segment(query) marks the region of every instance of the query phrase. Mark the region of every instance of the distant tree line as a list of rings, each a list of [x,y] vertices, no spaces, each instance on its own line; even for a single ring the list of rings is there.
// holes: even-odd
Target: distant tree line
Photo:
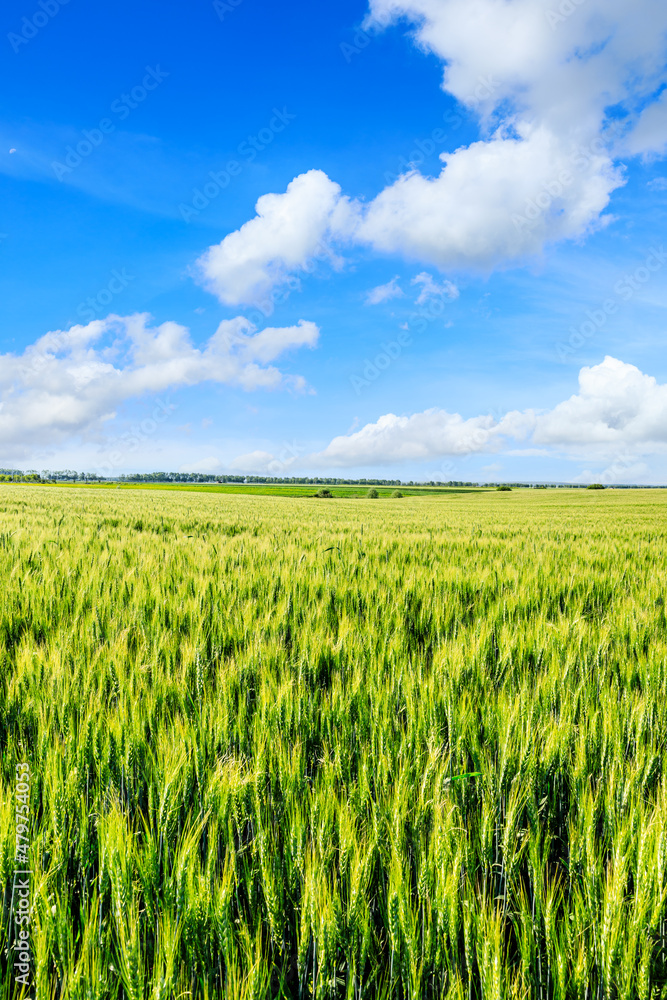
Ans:
[[[40,472],[33,470],[0,469],[0,482],[61,482],[65,481],[76,482],[106,482],[105,478],[94,473],[80,473],[74,470],[60,470],[56,471],[44,470]]]
[[[599,489],[603,488],[630,489],[647,488],[633,484],[612,484],[608,486],[565,483],[490,482],[483,483],[466,481],[403,481],[399,479],[385,479],[369,478],[351,479],[336,477],[276,477],[233,475],[208,475],[201,473],[159,472],[126,474],[116,477],[105,477],[89,472],[78,472],[74,470],[24,470],[0,468],[0,482],[30,482],[53,483],[62,482],[119,483],[230,484],[356,486],[470,488],[497,488],[501,486],[538,489],[563,488]],[[654,486],[653,488],[667,488],[663,486]]]
[[[366,478],[356,479],[317,477],[276,477],[233,475],[207,475],[199,473],[172,473],[157,472],[142,474],[138,473],[118,477],[118,481],[137,482],[180,482],[234,484],[314,485],[405,486],[457,486],[476,487],[478,483],[458,481],[441,482],[431,481],[427,482],[415,481],[404,482],[399,479],[386,479]]]

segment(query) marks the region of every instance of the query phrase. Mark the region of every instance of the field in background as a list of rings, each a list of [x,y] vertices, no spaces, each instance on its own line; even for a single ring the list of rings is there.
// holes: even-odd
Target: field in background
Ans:
[[[667,985],[667,658],[667,496],[664,491],[513,491],[361,502],[139,490],[56,489],[0,485],[0,725],[1,998],[17,996],[8,963],[15,834],[15,768],[25,761],[31,768],[32,953],[38,998],[346,998],[650,998]]]
[[[389,486],[357,485],[353,486],[320,484],[304,485],[276,484],[217,484],[213,485],[157,483],[106,483],[92,486],[82,483],[59,483],[54,486],[61,488],[90,489],[134,489],[196,492],[254,496],[313,497],[322,488],[328,489],[334,498],[365,498],[370,489],[376,489],[380,498],[389,497],[397,490],[406,496],[451,495],[464,494],[481,491],[473,487],[431,487]]]

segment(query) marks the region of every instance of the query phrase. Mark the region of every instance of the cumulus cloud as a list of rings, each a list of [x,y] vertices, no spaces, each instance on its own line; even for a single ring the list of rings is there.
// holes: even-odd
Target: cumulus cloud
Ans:
[[[487,414],[469,418],[434,408],[407,417],[388,414],[352,433],[334,438],[322,452],[308,457],[316,464],[331,467],[373,466],[483,453],[538,454],[609,461],[609,476],[616,476],[615,481],[629,481],[625,470],[633,470],[639,456],[667,452],[667,387],[634,366],[608,356],[599,365],[582,368],[579,377],[579,391],[550,410],[511,411],[498,420]],[[517,451],[516,442],[525,446]]]
[[[367,293],[365,301],[366,305],[377,305],[389,300],[396,298],[404,297],[405,294],[398,284],[399,276],[396,276],[387,283],[376,287],[372,289]]]
[[[172,321],[151,327],[148,313],[122,317],[115,315],[64,331],[49,332],[19,354],[0,355],[0,445],[6,457],[23,455],[30,448],[57,445],[75,436],[99,433],[105,422],[115,417],[117,407],[127,400],[209,381],[240,387],[246,390],[288,388],[303,391],[308,388],[303,377],[287,375],[269,363],[288,350],[315,346],[320,332],[316,324],[302,320],[294,327],[257,329],[244,317],[223,321],[210,339],[200,348],[193,346],[188,329]]]
[[[467,455],[475,452],[488,450],[493,447],[494,423],[491,416],[476,417],[466,420],[458,414],[451,414],[444,410],[431,409],[408,417],[387,414],[351,434],[334,438],[324,451],[313,457],[323,466],[344,467],[393,464],[408,460],[423,461],[446,455]]]
[[[579,377],[579,392],[549,411],[536,417],[531,439],[538,445],[558,445],[576,449],[594,447],[602,453],[616,453],[625,448],[634,452],[662,450],[667,442],[667,385],[660,385],[654,377],[644,374],[634,366],[608,356],[600,365],[582,368]]]
[[[328,240],[348,236],[353,228],[354,208],[341,193],[340,186],[332,181],[321,170],[312,170],[295,178],[284,193],[265,194],[257,200],[255,217],[207,251],[198,262],[205,284],[226,305],[256,304],[270,314],[272,307],[270,296],[271,289],[287,284],[291,276],[307,272],[317,258],[328,260],[336,268],[342,262],[329,247]]]
[[[577,392],[549,410],[530,409],[511,411],[498,418],[488,414],[468,417],[436,407],[410,415],[386,414],[358,429],[336,437],[320,452],[306,454],[305,449],[295,443],[276,454],[261,449],[240,456],[225,464],[213,456],[182,467],[180,471],[209,473],[218,472],[275,476],[297,474],[297,470],[370,468],[478,455],[494,456],[497,460],[481,467],[489,476],[501,470],[499,455],[552,457],[599,463],[600,471],[585,470],[573,481],[610,483],[643,482],[649,473],[644,457],[667,454],[667,387],[629,363],[607,356],[600,364],[580,369]]]
[[[442,88],[479,120],[481,139],[440,156],[444,166],[434,178],[411,169],[365,205],[344,198],[338,185],[318,170],[295,177],[285,193],[266,195],[257,203],[257,217],[204,254],[201,265],[208,284],[226,304],[256,301],[305,271],[322,242],[351,242],[446,269],[459,268],[482,270],[521,264],[555,241],[580,238],[606,223],[611,193],[625,181],[617,155],[665,154],[667,148],[667,91],[663,91],[667,27],[667,7],[662,0],[588,0],[582,5],[551,5],[531,0],[370,0],[367,26],[382,27],[399,20],[407,21],[419,46],[442,60]]]
[[[443,156],[445,167],[437,178],[429,178],[415,171],[405,174],[372,201],[358,229],[358,237],[384,253],[399,253],[407,257],[432,263],[443,269],[462,268],[487,269],[519,262],[540,253],[548,241],[577,237],[599,224],[611,192],[621,181],[607,154],[587,150],[585,157],[572,142],[563,143],[546,128],[522,125],[520,138],[498,134],[488,141],[480,141]],[[581,165],[578,170],[572,162],[579,156]]]
[[[558,8],[527,0],[370,0],[368,24],[384,26],[402,18],[411,23],[417,43],[444,63],[442,88],[479,117],[485,139],[441,156],[445,166],[435,179],[414,172],[403,176],[376,198],[359,233],[380,250],[405,253],[446,267],[454,265],[492,267],[514,262],[535,254],[551,241],[581,236],[601,223],[612,192],[623,180],[614,163],[614,149],[621,147],[633,153],[664,152],[667,133],[664,96],[656,103],[655,96],[664,77],[667,8],[658,0],[586,0],[585,5],[569,6],[565,15]]]
[[[442,87],[465,105],[474,108],[491,127],[500,107],[502,116],[542,122],[556,135],[566,135],[580,128],[599,129],[608,108],[617,104],[628,117],[629,128],[637,118],[636,111],[655,95],[663,77],[667,12],[661,0],[589,0],[560,14],[558,4],[548,5],[530,0],[370,0],[367,23],[382,27],[403,18],[412,25],[416,41],[424,50],[434,53],[444,64]]]

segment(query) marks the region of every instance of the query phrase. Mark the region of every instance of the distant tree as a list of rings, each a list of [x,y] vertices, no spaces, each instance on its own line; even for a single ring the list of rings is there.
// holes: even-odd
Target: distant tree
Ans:
[[[321,488],[315,495],[315,497],[320,498],[333,498],[333,495],[330,490],[325,488]]]
[[[392,494],[392,497],[397,498],[401,498],[405,495],[399,490],[394,490]]]
[[[497,491],[511,491],[512,489],[513,488],[508,485],[504,484],[500,484],[502,485],[497,486]]]
[[[378,489],[371,488],[373,489],[368,490],[367,495],[366,493],[367,498],[378,498],[379,494],[377,490]]]
[[[592,490],[602,490],[607,488],[602,484],[595,483],[597,484],[591,484],[587,486],[587,489]]]

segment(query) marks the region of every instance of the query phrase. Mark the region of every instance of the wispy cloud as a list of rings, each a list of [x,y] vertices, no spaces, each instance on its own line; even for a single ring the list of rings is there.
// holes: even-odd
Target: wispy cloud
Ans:
[[[398,284],[399,276],[396,276],[387,283],[376,287],[372,289],[366,294],[365,305],[377,305],[389,300],[397,298],[404,297],[405,294]]]
[[[452,300],[459,297],[459,291],[456,285],[447,279],[440,283],[434,279],[432,275],[426,272],[422,272],[412,279],[411,284],[422,286],[416,301],[416,305],[423,305],[434,299],[447,299]]]

